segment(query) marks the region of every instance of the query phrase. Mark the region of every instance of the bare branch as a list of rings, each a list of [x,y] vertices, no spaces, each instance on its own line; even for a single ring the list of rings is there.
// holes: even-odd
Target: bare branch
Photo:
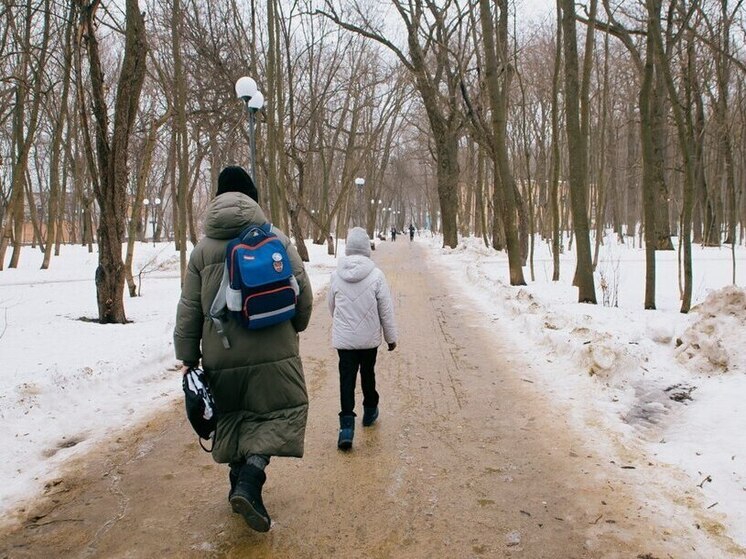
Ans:
[[[413,71],[414,67],[407,57],[405,57],[401,50],[387,39],[369,29],[365,29],[349,22],[342,20],[331,3],[327,1],[326,4],[330,12],[319,9],[315,10],[314,14],[323,16],[345,29],[375,41],[387,48],[397,56],[404,66]]]

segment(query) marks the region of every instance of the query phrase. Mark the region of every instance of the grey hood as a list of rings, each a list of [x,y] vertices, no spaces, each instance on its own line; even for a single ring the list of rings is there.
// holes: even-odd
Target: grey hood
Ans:
[[[340,257],[338,261],[337,272],[340,278],[349,283],[357,283],[369,276],[371,272],[375,269],[375,265],[371,259],[365,256],[359,255],[352,255],[348,256]]]

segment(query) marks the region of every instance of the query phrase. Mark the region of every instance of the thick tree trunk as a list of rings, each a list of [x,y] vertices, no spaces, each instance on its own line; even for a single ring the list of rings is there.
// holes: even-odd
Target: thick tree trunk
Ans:
[[[443,246],[454,248],[458,245],[457,220],[458,194],[457,187],[460,170],[458,159],[458,141],[454,134],[448,134],[436,140],[437,180],[437,189],[442,221]]]
[[[492,132],[492,155],[494,159],[495,184],[501,187],[495,190],[499,195],[498,199],[502,212],[503,230],[508,251],[510,285],[525,285],[522,267],[528,250],[523,253],[515,222],[519,196],[509,162],[506,129],[508,96],[511,70],[507,58],[507,36],[508,4],[507,0],[498,0],[499,17],[497,33],[493,25],[489,0],[480,0],[480,21],[483,34],[485,57],[485,81],[487,85],[490,100]],[[504,76],[502,85],[498,73],[498,62],[504,63],[502,69]],[[524,208],[522,223],[527,228]]]
[[[652,37],[658,66],[662,71],[674,115],[684,168],[684,182],[680,236],[683,255],[684,283],[682,296],[681,313],[688,313],[691,307],[692,287],[692,269],[691,220],[695,177],[694,146],[694,133],[691,120],[692,100],[692,88],[698,86],[694,68],[695,52],[691,30],[689,33],[687,49],[687,78],[684,82],[687,94],[683,102],[679,97],[669,64],[664,51],[660,23],[661,0],[646,0],[648,15],[648,32]]]
[[[570,0],[562,0],[562,24],[564,37],[565,81],[565,96],[567,133],[569,148],[569,170],[570,196],[577,260],[575,283],[578,288],[578,302],[597,304],[593,274],[587,208],[587,190],[586,183],[587,155],[580,125],[578,58],[575,27],[576,23],[574,1]]]
[[[139,103],[139,99],[144,79],[147,50],[144,21],[137,0],[126,0],[126,24],[124,53],[115,102],[113,132],[110,140],[108,136],[109,125],[102,65],[95,33],[96,29],[95,18],[98,2],[82,7],[83,37],[87,44],[93,99],[93,114],[95,119],[97,167],[91,166],[90,170],[94,178],[94,189],[100,210],[98,235],[99,261],[95,278],[100,323],[127,323],[123,301],[125,267],[122,258],[122,247],[126,222],[126,198],[128,175],[128,146]],[[86,110],[81,106],[83,122],[87,122]]]
[[[654,187],[654,212],[655,220],[652,225],[654,229],[655,249],[660,250],[674,250],[669,227],[669,209],[670,203],[665,171],[666,161],[666,148],[668,141],[667,135],[666,108],[666,95],[665,86],[660,69],[655,68],[654,73],[654,84],[651,90],[651,94],[649,114],[650,125],[652,129],[652,179]]]
[[[721,154],[725,168],[725,195],[727,206],[726,219],[727,225],[725,243],[736,245],[737,209],[736,182],[733,149],[729,119],[729,90],[731,78],[730,65],[730,38],[732,17],[729,13],[728,0],[721,0],[721,17],[722,31],[720,35],[721,48],[716,55],[716,61],[718,92],[718,98],[715,108]]]

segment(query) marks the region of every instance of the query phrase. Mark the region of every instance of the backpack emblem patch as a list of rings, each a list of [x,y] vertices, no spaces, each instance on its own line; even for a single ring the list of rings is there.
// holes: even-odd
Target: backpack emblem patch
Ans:
[[[282,272],[284,268],[283,259],[282,255],[278,252],[272,253],[273,266],[274,270],[278,273]]]

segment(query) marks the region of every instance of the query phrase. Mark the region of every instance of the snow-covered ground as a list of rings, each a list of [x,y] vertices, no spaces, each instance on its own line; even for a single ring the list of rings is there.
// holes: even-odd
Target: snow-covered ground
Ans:
[[[644,310],[644,251],[619,244],[612,235],[602,247],[595,279],[599,305],[577,304],[577,289],[571,286],[575,263],[574,252],[561,255],[561,281],[552,283],[552,257],[546,244],[536,244],[535,281],[531,281],[529,267],[523,269],[528,286],[510,287],[506,255],[485,248],[480,239],[463,239],[456,249],[441,248],[441,238],[430,239],[438,264],[454,275],[453,284],[465,285],[464,293],[496,323],[511,325],[500,329],[502,335],[512,335],[514,343],[532,355],[539,364],[526,373],[527,378],[541,385],[570,410],[578,427],[587,431],[594,426],[616,435],[623,445],[655,460],[678,468],[690,476],[686,482],[699,498],[699,507],[720,513],[731,537],[743,547],[746,543],[746,330],[746,249],[736,246],[737,287],[732,286],[733,261],[730,248],[694,248],[693,310],[688,314],[680,314],[677,252],[658,252],[656,259],[656,311]],[[653,480],[659,486],[675,482],[666,478]],[[607,291],[600,288],[603,273]],[[602,304],[606,293],[609,306]]]
[[[730,536],[746,546],[746,412],[742,405],[746,391],[746,291],[730,287],[732,266],[730,249],[694,249],[694,308],[688,316],[679,313],[676,252],[657,254],[657,311],[643,311],[644,253],[610,239],[602,249],[596,281],[599,306],[578,304],[572,283],[574,252],[563,253],[561,281],[552,283],[552,259],[545,244],[537,244],[534,282],[524,268],[528,287],[509,287],[506,256],[485,248],[478,239],[464,239],[456,250],[440,248],[442,239],[417,236],[416,242],[430,245],[428,253],[435,264],[452,273],[466,304],[478,304],[487,320],[506,327],[499,330],[531,355],[534,365],[525,376],[571,411],[579,428],[598,427],[655,460],[673,465],[690,475],[692,490],[701,494],[701,506],[723,514]],[[0,479],[0,516],[21,499],[39,491],[63,461],[94,446],[100,439],[140,420],[182,395],[172,344],[172,332],[179,292],[178,260],[171,244],[137,244],[134,273],[144,268],[140,297],[124,299],[130,324],[104,326],[88,321],[97,315],[93,278],[98,256],[82,247],[64,246],[47,271],[39,271],[42,256],[38,250],[24,249],[20,268],[0,271],[0,352],[4,390],[0,391]],[[324,288],[336,263],[323,246],[308,245],[312,261],[307,265],[315,292]],[[746,250],[737,248],[737,286],[746,283]],[[664,486],[670,481],[660,472],[654,483]],[[602,273],[608,288],[599,288]],[[603,306],[604,293],[613,306]]]

